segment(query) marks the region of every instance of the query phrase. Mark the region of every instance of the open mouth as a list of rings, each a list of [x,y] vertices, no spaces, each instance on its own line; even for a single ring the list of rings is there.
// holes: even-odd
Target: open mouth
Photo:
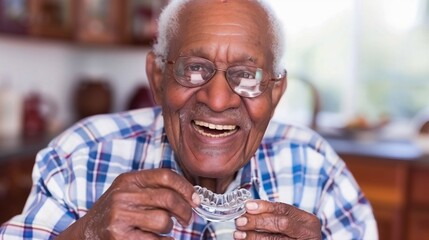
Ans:
[[[193,122],[193,126],[196,131],[200,134],[207,137],[218,138],[226,137],[231,135],[238,131],[239,127],[235,125],[226,125],[214,124],[196,120],[194,121]]]

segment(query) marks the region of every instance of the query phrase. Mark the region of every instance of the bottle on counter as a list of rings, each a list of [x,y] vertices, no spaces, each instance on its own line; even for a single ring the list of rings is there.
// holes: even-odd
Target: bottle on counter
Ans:
[[[55,104],[47,98],[35,91],[31,91],[27,93],[23,99],[23,107],[22,126],[22,130],[23,136],[30,137],[40,136],[46,134],[48,126],[49,118],[53,117],[55,110]]]
[[[2,81],[0,84],[0,138],[17,138],[21,134],[22,126],[21,122],[23,110],[22,106],[22,97],[20,93],[14,88],[10,82]]]
[[[74,91],[74,106],[76,114],[78,119],[86,118],[86,117],[94,115],[107,113],[111,112],[113,101],[113,92],[109,83],[106,78],[100,77],[83,77],[79,82],[76,87]]]

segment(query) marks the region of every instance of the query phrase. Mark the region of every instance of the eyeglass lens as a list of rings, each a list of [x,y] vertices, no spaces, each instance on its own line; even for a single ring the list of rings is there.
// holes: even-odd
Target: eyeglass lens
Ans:
[[[225,70],[221,70],[216,68],[213,62],[203,58],[195,57],[179,57],[174,64],[174,74],[177,81],[182,85],[186,87],[195,87],[200,86],[208,82],[215,74],[217,70],[226,72],[226,78],[231,88],[238,94],[245,97],[256,97],[262,93],[268,85],[268,82],[262,69],[253,66],[237,65],[230,66]]]

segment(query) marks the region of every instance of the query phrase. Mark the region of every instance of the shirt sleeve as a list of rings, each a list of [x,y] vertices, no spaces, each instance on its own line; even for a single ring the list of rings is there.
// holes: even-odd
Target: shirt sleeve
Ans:
[[[161,108],[150,108],[121,113],[95,116],[83,120],[77,123],[52,140],[48,147],[38,153],[32,175],[33,181],[32,189],[22,213],[0,226],[0,239],[12,240],[17,239],[52,239],[62,232],[78,219],[85,215],[102,194],[106,191],[117,176],[122,173],[138,169],[144,164],[151,167],[156,165],[152,162],[142,162],[142,149],[146,149],[151,144],[145,141],[147,136],[151,136],[155,130],[161,135],[163,129],[161,113]],[[153,122],[157,118],[158,126]]]
[[[336,240],[350,239],[363,240],[378,240],[378,234],[377,227],[370,204],[363,194],[351,173],[343,163],[336,166],[333,170],[332,177],[325,186],[321,201],[321,205],[317,214],[321,220],[322,226],[322,231],[323,239]]]
[[[46,148],[39,153],[36,159],[36,163],[33,170],[33,186],[24,208],[23,212],[2,225],[0,229],[0,239],[6,239],[10,240],[21,239],[52,239],[64,230],[78,218],[78,215],[70,203],[66,201],[65,193],[68,187],[67,183],[72,177],[66,167],[66,161],[62,160],[53,148]]]

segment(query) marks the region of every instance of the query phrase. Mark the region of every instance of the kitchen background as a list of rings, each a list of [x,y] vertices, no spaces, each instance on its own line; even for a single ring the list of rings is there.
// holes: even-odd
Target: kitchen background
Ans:
[[[16,0],[12,1],[2,0],[1,5],[3,22],[1,27],[3,32],[0,39],[0,85],[4,91],[12,91],[22,99],[15,99],[24,101],[26,96],[31,93],[36,93],[49,102],[55,113],[50,113],[45,120],[54,131],[64,127],[75,121],[79,116],[76,109],[77,101],[74,96],[82,91],[83,84],[98,82],[100,86],[100,92],[104,86],[104,91],[109,93],[105,100],[110,102],[107,111],[118,111],[127,109],[127,104],[136,88],[147,83],[145,73],[145,57],[155,33],[155,18],[163,2],[157,0],[154,5],[151,1],[101,1],[97,0],[85,1],[66,1],[44,0],[40,1]],[[18,131],[5,126],[3,130],[15,136]],[[17,109],[10,112],[17,114]]]
[[[429,123],[429,0],[300,0],[270,0],[285,24],[287,50],[285,62],[289,75],[289,87],[275,115],[276,119],[310,126],[326,137],[347,163],[374,206],[382,239],[429,239],[429,197],[426,186],[429,181],[428,133]],[[156,17],[167,0],[0,0],[0,202],[15,203],[0,205],[0,222],[4,221],[21,209],[31,183],[30,175],[35,153],[47,143],[51,137],[80,118],[99,113],[120,111],[153,104],[146,91],[145,58],[155,35]]]

